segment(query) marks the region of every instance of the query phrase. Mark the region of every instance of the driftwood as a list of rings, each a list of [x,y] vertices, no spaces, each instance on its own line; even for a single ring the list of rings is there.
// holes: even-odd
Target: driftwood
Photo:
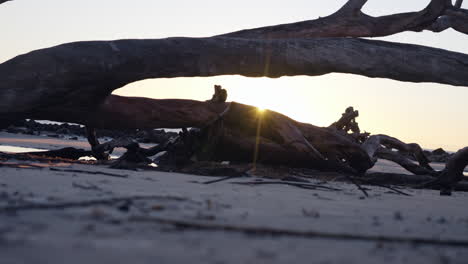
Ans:
[[[150,154],[165,150],[169,153],[164,158],[176,164],[194,160],[216,160],[248,161],[306,167],[361,175],[374,165],[377,157],[392,160],[415,174],[436,175],[438,181],[433,183],[449,189],[461,178],[460,174],[467,162],[468,151],[462,150],[451,158],[443,172],[434,172],[419,145],[405,143],[385,135],[370,136],[361,132],[355,119],[359,113],[350,108],[338,122],[327,129],[298,122],[276,112],[267,110],[261,113],[254,107],[233,102],[227,104],[225,91],[218,86],[212,99],[207,102],[184,100],[160,100],[114,96],[111,92],[129,83],[149,78],[208,76],[235,74],[251,77],[265,76],[270,77],[303,75],[314,76],[335,72],[415,82],[433,82],[468,87],[468,55],[421,46],[351,38],[385,36],[405,31],[433,30],[440,31],[450,27],[466,33],[467,10],[461,9],[461,0],[452,5],[451,0],[432,0],[423,11],[376,17],[367,16],[361,10],[367,0],[349,0],[342,8],[332,15],[315,20],[240,31],[207,38],[173,38],[154,40],[91,41],[70,43],[21,55],[0,65],[0,119],[3,123],[16,118],[31,118],[80,123],[88,126],[88,138],[93,154],[99,159],[106,159],[114,147],[123,146],[129,150],[114,166],[125,168],[139,163],[148,164]],[[124,139],[102,144],[96,138],[94,128],[169,128],[196,127],[201,130],[185,131],[177,141],[147,150],[135,143]],[[415,157],[419,165],[401,155],[402,151]]]
[[[29,203],[18,205],[14,205],[0,206],[0,213],[9,212],[15,212],[35,210],[54,210],[59,209],[78,208],[94,206],[99,205],[106,205],[113,206],[117,205],[122,202],[126,202],[128,201],[133,202],[141,200],[158,200],[181,201],[186,201],[190,199],[178,196],[164,195],[132,195],[134,196],[129,196],[109,198],[83,200],[79,201],[74,201],[58,202],[54,203],[50,202],[46,203]]]
[[[419,46],[376,41],[345,38],[322,38],[327,37],[371,37],[388,35],[410,30],[418,30],[426,28],[452,13],[466,14],[459,1],[453,6],[449,0],[432,0],[426,8],[421,11],[378,17],[366,16],[361,10],[367,0],[349,0],[339,11],[325,18],[289,24],[239,31],[209,38],[175,38],[155,40],[132,40],[77,42],[35,51],[19,56],[0,65],[0,119],[3,123],[13,118],[31,118],[82,123],[92,127],[94,110],[106,104],[109,109],[114,101],[107,97],[112,91],[132,82],[148,78],[203,76],[238,74],[246,76],[264,76],[273,77],[299,75],[315,76],[333,72],[353,73],[371,77],[381,77],[414,82],[435,82],[466,86],[468,82],[466,75],[468,55]],[[110,119],[124,120],[127,116],[120,112]],[[185,127],[175,122],[160,125],[164,127]],[[133,127],[140,128],[143,124],[137,119],[132,122]],[[107,125],[111,123],[101,119]],[[419,58],[424,54],[424,61]]]
[[[87,151],[82,149],[78,149],[71,147],[65,147],[67,148],[63,148],[55,150],[39,152],[30,152],[26,154],[42,157],[60,158],[76,160],[82,157],[87,156],[91,156],[94,154],[90,151]]]
[[[209,38],[201,39],[179,38],[156,40],[123,40],[111,42],[82,42],[67,44],[22,55],[0,65],[0,118],[7,119],[13,116],[20,118],[47,119],[80,123],[93,126],[94,110],[113,100],[105,100],[112,91],[132,82],[147,78],[205,76],[236,74],[253,77],[263,76],[274,77],[298,75],[314,76],[334,72],[352,73],[372,77],[390,78],[403,81],[424,82],[434,82],[464,86],[468,86],[468,55],[414,45],[390,43],[379,41],[342,38],[344,39],[278,40],[250,40],[230,38]],[[142,125],[137,118],[133,123],[135,128]],[[127,116],[115,116],[114,119],[124,120]],[[429,70],[427,61],[432,62]],[[168,60],[174,65],[167,66]],[[150,115],[158,115],[153,110]],[[424,53],[424,60],[419,59]],[[276,56],[268,56],[272,52]]]
[[[464,9],[461,9],[461,5],[464,0],[457,0],[453,8],[445,10],[443,14],[433,23],[426,29],[436,32],[440,32],[445,30],[451,28],[461,33],[468,34],[468,11]]]
[[[114,177],[123,178],[127,178],[128,176],[129,175],[125,175],[110,173],[108,173],[100,171],[89,171],[85,170],[69,169],[61,169],[50,167],[52,168],[48,168],[52,171],[64,172],[75,173],[81,173],[95,175],[101,175]]]
[[[93,151],[104,152],[109,152],[116,147],[124,147],[130,150],[132,156],[140,156],[141,162],[150,162],[144,158],[172,148],[172,150],[179,149],[177,156],[185,152],[188,160],[194,155],[196,160],[225,160],[247,162],[252,162],[256,144],[258,143],[258,162],[265,163],[317,168],[325,170],[340,171],[351,173],[364,172],[372,166],[372,162],[358,144],[347,137],[328,129],[298,122],[288,117],[273,111],[267,110],[260,113],[256,107],[233,102],[229,103],[208,101],[204,102],[189,100],[174,100],[170,99],[162,100],[143,98],[133,98],[116,96],[112,95],[107,98],[113,103],[105,104],[93,114],[93,127],[129,128],[135,125],[135,119],[145,128],[157,127],[163,124],[173,123],[174,127],[200,127],[200,131],[193,130],[182,133],[179,141],[158,146],[151,150],[143,150],[134,142],[127,139],[120,139],[103,144],[93,146]],[[128,118],[119,121],[108,119],[126,114]],[[159,114],[151,115],[145,114],[151,109]],[[261,131],[256,130],[261,121]],[[93,138],[90,142],[98,142]],[[344,158],[347,162],[341,163]]]
[[[335,188],[330,187],[319,184],[304,183],[285,181],[251,181],[247,182],[230,182],[234,184],[245,185],[288,185],[306,189],[314,189],[312,190],[319,189],[333,191],[341,191],[341,189]]]
[[[430,167],[429,162],[420,146],[414,143],[407,144],[395,138],[384,135],[374,135],[370,137],[361,145],[355,143],[354,138],[334,132],[337,127],[323,128],[297,122],[273,111],[259,112],[255,107],[234,103],[230,103],[229,111],[224,111],[222,117],[200,132],[186,136],[192,139],[189,144],[182,144],[182,151],[176,152],[175,156],[180,158],[181,153],[185,154],[184,160],[209,160],[247,162],[252,161],[256,142],[260,142],[258,149],[258,162],[265,163],[304,167],[335,171],[341,168],[343,172],[351,173],[364,172],[375,164],[378,158],[385,159],[395,162],[416,175],[433,175],[425,180],[432,180],[444,173],[435,171]],[[466,164],[463,159],[466,155],[466,150],[457,154],[450,164],[458,165],[448,165],[446,171],[454,171],[460,176]],[[257,140],[257,128],[261,117],[262,121],[262,129]],[[462,179],[459,177],[451,177],[449,183],[454,184]],[[411,155],[418,161],[419,165],[408,159],[405,155]],[[156,147],[157,151],[168,150],[167,145],[163,147]],[[118,146],[130,146],[136,143],[125,143]],[[214,113],[211,118],[219,118],[219,114]],[[351,122],[355,122],[355,119],[347,119]],[[316,146],[310,150],[309,145]],[[148,153],[154,155],[156,150]],[[346,122],[343,122],[343,127],[347,126]],[[129,152],[134,153],[135,149]],[[178,105],[182,102],[178,100]]]
[[[412,12],[378,17],[374,17],[364,14],[361,10],[368,0],[349,0],[344,6],[332,15],[319,19],[287,24],[240,31],[221,35],[222,36],[245,38],[253,39],[257,38],[274,39],[326,37],[377,37],[386,36],[406,31],[419,31],[434,23],[446,10],[452,8],[451,0],[432,0],[426,8],[418,12]]]
[[[395,138],[385,135],[372,135],[362,145],[363,148],[373,160],[380,158],[389,160],[395,162],[409,171],[417,175],[431,175],[434,171],[429,164],[429,162],[422,149],[419,145],[415,143],[407,144]],[[419,165],[415,164],[409,159],[402,155],[402,153],[413,155],[415,159],[419,162]],[[395,149],[400,152],[393,151]]]
[[[372,135],[362,143],[356,138],[362,138],[356,118],[359,114],[352,107],[348,108],[338,121],[326,128],[298,122],[274,111],[260,111],[255,107],[233,102],[225,103],[227,92],[218,85],[211,101],[201,102],[189,100],[163,100],[109,96],[113,101],[112,105],[119,105],[120,100],[126,107],[106,108],[97,109],[95,116],[96,120],[102,117],[113,116],[109,111],[123,111],[132,116],[129,110],[142,114],[148,109],[157,108],[163,105],[166,115],[162,116],[134,115],[141,118],[141,122],[150,126],[159,123],[174,121],[202,128],[182,131],[177,139],[161,144],[149,149],[141,148],[137,142],[128,138],[121,138],[99,145],[94,133],[90,133],[89,141],[94,142],[93,151],[98,153],[102,157],[106,157],[117,147],[127,148],[127,152],[112,164],[114,168],[132,169],[147,165],[153,162],[149,157],[166,150],[166,154],[159,157],[157,163],[174,168],[180,168],[194,161],[217,161],[248,162],[318,169],[324,171],[339,171],[346,174],[362,174],[372,167],[378,159],[385,159],[395,162],[414,174],[433,176],[431,184],[447,188],[461,180],[462,171],[466,165],[466,150],[454,155],[443,172],[434,171],[420,146],[414,143],[408,144],[387,135]],[[130,125],[125,122],[114,122],[114,126],[125,128]],[[221,94],[222,100],[215,99]],[[419,164],[414,163],[414,158]],[[348,134],[349,129],[352,133]]]
[[[263,76],[272,77],[303,75],[315,76],[333,72],[351,73],[372,77],[380,77],[413,82],[435,82],[454,85],[467,86],[468,55],[420,46],[371,40],[353,39],[347,37],[369,37],[382,36],[410,30],[420,30],[428,27],[447,12],[466,12],[451,4],[449,0],[434,0],[422,11],[379,17],[367,16],[360,11],[366,0],[351,0],[336,13],[325,18],[303,22],[235,32],[208,38],[174,38],[154,40],[128,40],[76,42],[31,52],[12,59],[0,65],[0,119],[4,122],[12,118],[29,118],[74,122],[92,125],[93,114],[95,109],[113,100],[105,100],[112,91],[132,82],[148,78],[207,76],[234,74],[253,77]],[[136,120],[133,124],[137,127],[143,125]],[[124,120],[124,115],[115,119]],[[344,38],[322,38],[331,36]]]
[[[419,188],[425,188],[441,190],[441,185],[436,184],[437,177],[428,175],[413,175],[393,173],[371,172],[373,173],[367,173],[361,177],[357,179],[364,184],[375,185],[394,185],[410,187]],[[451,184],[451,190],[459,191],[468,192],[468,180],[463,180],[458,182]]]
[[[340,119],[329,126],[329,128],[334,129],[341,133],[352,137],[357,143],[363,143],[369,136],[371,134],[366,132],[362,133],[361,132],[358,124],[355,119],[359,116],[359,112],[352,107],[348,107],[342,115]]]
[[[165,155],[160,156],[157,162],[163,167],[179,168],[196,161],[208,161],[255,162],[267,164],[318,169],[324,171],[339,171],[346,174],[362,174],[372,167],[378,159],[385,159],[395,162],[416,175],[431,175],[430,181],[418,182],[420,184],[430,182],[431,186],[437,185],[446,190],[461,180],[463,170],[467,163],[467,150],[465,149],[454,155],[443,172],[434,171],[429,165],[429,161],[418,143],[407,144],[395,138],[384,135],[372,135],[363,143],[357,142],[359,127],[356,121],[357,111],[349,107],[340,120],[329,127],[318,127],[293,120],[286,116],[270,110],[260,111],[255,107],[233,102],[225,103],[225,94],[222,101],[212,100],[204,102],[188,100],[161,100],[142,98],[129,98],[110,96],[114,100],[124,100],[127,108],[122,107],[112,108],[113,111],[143,111],[154,106],[163,105],[168,117],[158,117],[189,122],[194,116],[189,107],[184,107],[185,102],[202,114],[204,120],[195,122],[202,129],[183,130],[177,138],[148,149],[141,148],[137,142],[128,138],[120,138],[99,145],[94,133],[89,133],[90,137],[89,141],[97,143],[92,149],[102,157],[108,157],[115,147],[127,148],[127,152],[112,164],[113,168],[133,169],[153,163],[149,157],[165,151]],[[213,98],[226,93],[222,88],[217,87]],[[151,119],[144,123],[165,122],[159,119]],[[351,179],[365,194],[368,193],[360,186],[358,181]],[[414,163],[408,156],[412,156],[419,164]],[[127,124],[123,122],[117,124],[124,128]],[[182,113],[179,117],[170,112]],[[346,133],[351,126],[353,133]],[[99,117],[101,112],[97,111],[96,117]]]
[[[439,173],[438,178],[434,180],[427,183],[426,185],[431,187],[435,186],[439,186],[441,189],[441,195],[451,195],[452,189],[456,188],[457,183],[461,181],[464,177],[463,173],[465,168],[468,164],[468,147],[467,147],[460,150],[452,156],[446,164],[446,167]]]

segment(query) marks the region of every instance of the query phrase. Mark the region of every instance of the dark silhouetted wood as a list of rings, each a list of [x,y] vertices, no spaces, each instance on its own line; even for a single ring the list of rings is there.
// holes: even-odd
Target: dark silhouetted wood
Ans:
[[[26,154],[37,156],[46,157],[56,158],[55,157],[67,159],[72,159],[76,160],[82,157],[88,156],[92,156],[92,152],[81,149],[77,149],[72,147],[65,147],[67,148],[63,148],[55,150],[39,152],[33,152],[23,153]]]
[[[0,119],[12,116],[85,123],[93,117],[95,108],[100,107],[112,91],[132,82],[148,78],[203,76],[212,76],[230,74],[237,74],[254,77],[263,76],[273,77],[297,75],[305,75],[314,76],[334,72],[354,73],[371,77],[382,77],[405,81],[422,82],[436,82],[457,85],[468,86],[468,55],[414,45],[346,38],[342,39],[280,40],[275,41],[222,38],[193,39],[188,38],[172,38],[157,40],[132,40],[84,42],[72,43],[32,52],[15,58],[0,65]],[[419,59],[424,53],[424,60]],[[269,56],[272,52],[276,56]]]
[[[362,145],[362,147],[372,159],[376,161],[379,158],[386,159],[394,162],[411,172],[417,175],[429,175],[435,173],[435,172],[429,164],[429,160],[425,155],[422,149],[418,144],[414,143],[407,144],[393,137],[385,135],[371,135]],[[419,165],[413,162],[402,154],[412,155],[419,163]],[[398,151],[398,152],[392,150],[394,149]]]
[[[260,162],[314,168],[352,173],[363,173],[373,166],[377,158],[392,160],[415,174],[439,175],[431,167],[420,146],[416,144],[407,144],[385,135],[363,136],[355,119],[359,113],[349,108],[341,119],[328,129],[298,122],[273,111],[259,112],[255,107],[236,103],[226,103],[227,92],[219,86],[215,86],[215,95],[207,102],[187,100],[159,100],[114,96],[113,91],[127,84],[148,78],[201,77],[236,74],[249,77],[316,76],[336,72],[414,82],[431,82],[468,87],[468,55],[424,46],[351,38],[385,36],[406,31],[434,30],[441,31],[451,27],[461,32],[467,33],[467,11],[461,8],[461,0],[452,5],[451,0],[432,0],[422,11],[374,17],[363,14],[362,8],[368,0],[349,0],[341,9],[329,16],[315,20],[239,31],[208,38],[174,38],[147,40],[92,41],[69,43],[20,55],[0,65],[0,119],[2,123],[19,118],[31,118],[80,123],[87,126],[89,142],[96,157],[104,160],[116,145],[126,147],[128,151],[115,166],[128,168],[127,164],[149,163],[148,155],[164,148],[144,150],[135,142],[120,140],[100,145],[93,128],[175,128],[198,127],[199,131],[184,130],[178,141],[163,146],[185,155],[182,160],[223,160]],[[439,185],[449,187],[460,180],[460,172],[467,164],[467,150],[463,149],[451,158],[441,175]],[[419,165],[406,158],[402,153],[414,156]]]
[[[418,30],[431,24],[439,18],[447,8],[451,7],[451,0],[432,0],[427,7],[418,12],[411,12],[384,16],[374,17],[364,14],[361,10],[368,0],[349,0],[342,8],[332,15],[322,18],[300,22],[245,30],[235,32],[221,35],[221,36],[254,39],[260,38],[271,39],[304,38],[331,37],[377,37],[386,36],[406,31]]]

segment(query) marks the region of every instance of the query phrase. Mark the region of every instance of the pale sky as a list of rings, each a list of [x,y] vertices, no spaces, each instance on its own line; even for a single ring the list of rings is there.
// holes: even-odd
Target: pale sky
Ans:
[[[382,79],[374,79],[346,74],[330,74],[317,77],[285,77],[277,79],[224,76],[205,78],[154,79],[134,83],[116,91],[117,94],[158,98],[185,98],[205,100],[210,98],[215,84],[219,84],[228,89],[229,100],[255,105],[284,113],[297,120],[322,126],[326,126],[337,120],[347,106],[354,106],[362,114],[358,119],[361,129],[377,134],[382,133],[397,137],[407,142],[418,142],[425,148],[443,147],[449,150],[455,150],[468,145],[468,110],[466,106],[468,88],[428,83],[415,84]],[[210,36],[242,29],[306,20],[328,15],[339,8],[347,0],[293,0],[285,1],[263,0],[244,0],[230,1],[200,0],[196,1],[180,0],[165,1],[149,0],[74,0],[15,0],[0,5],[0,63],[23,53],[68,42],[86,40],[106,40],[132,38],[161,38],[177,36],[196,37]],[[382,39],[393,41],[419,44],[468,53],[468,36],[451,30],[441,33],[404,33]],[[430,0],[370,0],[363,11],[371,15],[380,15],[419,10],[425,7]]]

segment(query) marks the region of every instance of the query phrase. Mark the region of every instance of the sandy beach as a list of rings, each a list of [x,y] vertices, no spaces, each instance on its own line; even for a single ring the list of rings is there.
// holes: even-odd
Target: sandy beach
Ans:
[[[0,168],[0,255],[2,264],[31,263],[290,263],[308,262],[315,263],[466,263],[468,256],[468,213],[466,206],[468,194],[459,192],[450,197],[440,197],[438,191],[403,189],[412,196],[402,196],[380,187],[369,186],[370,197],[366,198],[354,185],[342,182],[329,182],[324,185],[341,191],[307,190],[285,185],[237,185],[252,179],[240,178],[208,185],[202,183],[215,178],[192,175],[151,171],[114,170],[103,166],[59,163],[47,168]],[[48,148],[68,145],[87,147],[85,142],[1,133],[0,144],[37,148]],[[400,171],[398,167],[389,162],[381,162],[373,171]]]

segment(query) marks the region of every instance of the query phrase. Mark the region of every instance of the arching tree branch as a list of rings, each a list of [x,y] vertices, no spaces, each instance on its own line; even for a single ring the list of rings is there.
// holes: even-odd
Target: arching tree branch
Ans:
[[[77,113],[99,105],[112,91],[132,82],[149,78],[207,76],[235,74],[251,77],[267,76],[272,77],[301,75],[316,76],[333,72],[350,73],[373,77],[389,78],[402,81],[421,82],[434,82],[453,85],[468,86],[468,55],[423,46],[357,39],[337,38],[302,40],[276,40],[272,41],[225,38],[171,38],[156,40],[131,40],[76,42],[36,51],[17,57],[0,65],[0,117],[32,115],[46,119],[62,117],[67,113]]]
[[[429,161],[423,152],[422,148],[418,144],[414,143],[407,144],[401,141],[396,138],[385,135],[372,135],[362,144],[362,148],[366,151],[370,158],[375,161],[378,159],[384,159],[392,161],[398,164],[407,170],[417,175],[433,175],[435,172],[429,164]],[[413,161],[404,156],[404,154],[412,156],[418,161],[419,165],[414,163]],[[394,151],[395,148],[398,152]]]
[[[435,32],[441,32],[447,29],[452,28],[457,31],[461,33],[468,34],[468,11],[464,9],[451,9],[445,11],[443,16],[439,17],[435,22],[426,29]]]
[[[256,39],[260,38],[267,39],[302,38],[327,37],[377,37],[386,36],[406,31],[419,30],[427,27],[436,21],[437,18],[441,16],[446,9],[452,6],[451,0],[431,0],[427,7],[418,12],[412,12],[376,17],[369,16],[361,12],[361,9],[367,1],[365,0],[350,0],[337,12],[327,17],[295,23],[272,26],[253,29],[243,30],[231,33],[219,35],[225,37],[230,37]]]
[[[356,15],[359,11],[360,13],[363,6],[369,1],[367,0],[348,0],[343,7],[338,10],[337,13],[348,14],[346,15],[352,14]]]

